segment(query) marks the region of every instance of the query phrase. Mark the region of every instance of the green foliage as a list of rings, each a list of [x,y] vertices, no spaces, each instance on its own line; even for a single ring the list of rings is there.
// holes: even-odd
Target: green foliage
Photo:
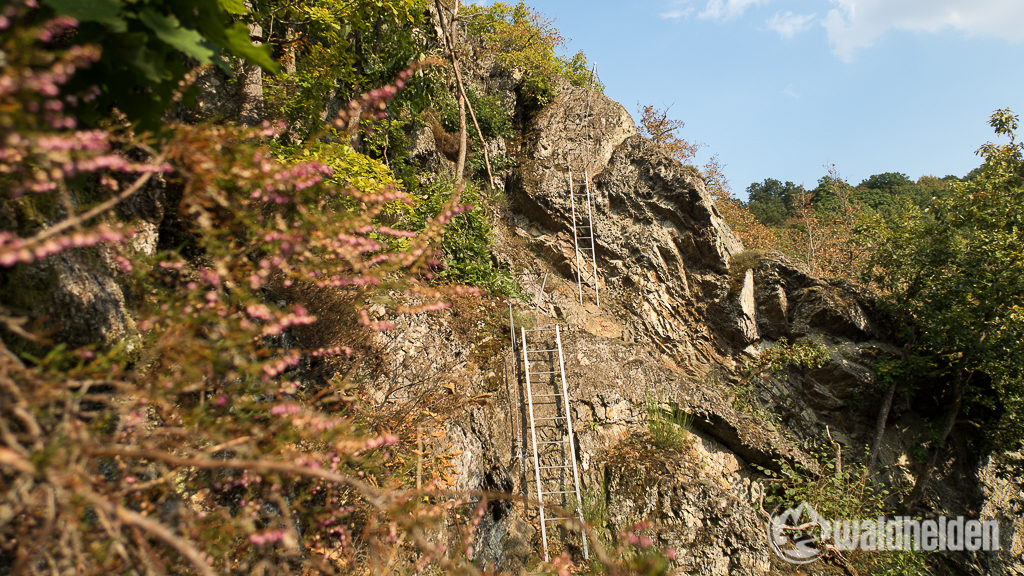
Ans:
[[[422,32],[429,27],[425,10],[428,0],[403,0],[384,2],[377,0],[357,0],[350,2],[331,0],[272,0],[259,4],[256,15],[270,35],[269,41],[280,46],[278,57],[291,63],[285,73],[265,78],[265,93],[271,115],[287,120],[302,139],[318,133],[322,117],[335,100],[346,101],[365,90],[386,83],[411,62],[422,60],[427,52],[427,39]],[[393,112],[410,106],[422,108],[430,90],[431,73],[420,71],[390,106]]]
[[[76,33],[58,41],[100,46],[103,55],[95,65],[76,74],[72,89],[93,86],[101,87],[98,98],[89,104],[80,106],[79,117],[98,123],[115,106],[133,120],[148,128],[158,127],[160,120],[185,74],[197,64],[227,63],[226,56],[240,57],[269,70],[278,69],[267,47],[256,47],[251,42],[247,25],[236,18],[245,12],[236,2],[211,2],[207,0],[139,0],[130,2],[122,0],[101,0],[90,2],[63,0],[43,0],[55,13],[76,19],[79,23]]]
[[[379,192],[388,188],[401,189],[392,172],[385,164],[356,151],[348,143],[324,142],[305,147],[287,147],[276,145],[278,156],[289,163],[300,162],[319,162],[331,168],[332,172],[327,178],[328,182],[345,187],[353,187],[368,192]]]
[[[609,546],[612,542],[612,535],[608,527],[610,519],[608,508],[608,495],[604,487],[592,487],[588,485],[583,489],[582,496],[583,500],[582,511],[584,519],[601,541],[604,546]]]
[[[446,225],[442,241],[442,250],[447,268],[442,272],[441,276],[456,282],[479,287],[495,293],[511,296],[519,296],[522,291],[507,269],[502,268],[497,264],[491,251],[492,240],[491,227],[483,205],[488,201],[484,193],[473,185],[469,185],[462,191],[461,202],[470,205],[471,209],[456,216]],[[437,199],[445,197],[434,190],[435,197],[427,205],[436,205]]]
[[[864,474],[864,465],[842,461],[838,443],[831,449],[810,450],[820,466],[820,471],[816,472],[782,459],[776,460],[777,471],[755,466],[767,477],[763,482],[766,488],[766,510],[793,509],[803,503],[810,504],[823,518],[831,520],[863,520],[886,516],[891,517],[894,512],[889,504],[898,494],[885,487],[875,484]],[[909,551],[881,552],[867,552],[855,551],[848,553],[847,560],[858,570],[870,575],[901,576],[917,576],[927,568],[926,553]]]
[[[1008,110],[1000,110],[992,115],[990,123],[998,135],[1009,140],[1008,144],[986,144],[978,150],[985,162],[970,180],[951,183],[951,193],[926,212],[911,210],[873,228],[880,249],[876,252],[874,281],[890,294],[889,303],[894,310],[913,321],[918,352],[934,357],[955,378],[981,371],[992,379],[991,391],[970,387],[962,391],[968,400],[992,403],[1000,414],[998,426],[987,433],[1000,444],[1015,445],[1024,440],[1024,322],[1024,209],[1024,145],[1016,140],[1017,117]]]
[[[767,178],[763,182],[750,184],[747,189],[748,196],[747,207],[762,224],[777,226],[783,224],[786,220],[795,215],[795,209],[792,196],[803,188],[789,181],[784,183],[773,178]]]
[[[498,95],[481,94],[470,85],[467,89],[467,96],[485,139],[500,138],[510,139],[514,134],[511,114],[507,111]],[[459,128],[458,105],[454,98],[449,92],[445,92],[441,98],[440,111],[440,119],[444,128],[450,132],[457,132]],[[472,126],[469,131],[473,133]]]
[[[774,346],[763,351],[757,359],[755,366],[765,368],[776,374],[781,373],[791,367],[803,369],[814,369],[826,366],[831,360],[831,355],[826,347],[810,339],[800,339],[791,344],[783,337],[778,340]]]
[[[596,68],[590,64],[586,56],[582,51],[578,51],[571,59],[563,60],[563,67],[562,74],[574,87],[587,88],[603,93],[605,86],[596,75]]]
[[[467,32],[481,36],[487,41],[487,48],[495,54],[500,64],[509,71],[517,70],[523,73],[520,88],[528,109],[539,108],[552,101],[556,94],[558,78],[564,78],[574,85],[582,87],[602,88],[599,82],[592,81],[586,57],[580,52],[569,60],[559,57],[555,51],[564,44],[564,39],[549,21],[521,1],[514,5],[498,1],[487,7],[470,5],[465,8]]]
[[[928,209],[935,201],[948,195],[950,182],[957,180],[951,176],[944,179],[926,176],[915,182],[902,173],[888,172],[873,175],[861,182],[854,192],[854,197],[860,202],[882,213],[884,219],[899,213],[905,203],[909,202],[921,210]]]
[[[816,187],[811,193],[815,210],[825,217],[840,214],[848,203],[855,201],[853,187],[843,179],[832,169],[830,173],[820,178]]]
[[[520,289],[508,271],[496,265],[491,249],[493,240],[485,206],[496,201],[471,184],[463,190],[460,200],[469,209],[452,218],[444,228],[441,238],[441,251],[445,266],[438,277],[454,282],[483,288],[489,291],[510,296],[519,295]],[[332,169],[326,181],[342,187],[354,187],[367,193],[403,191],[403,185],[397,181],[392,171],[381,162],[355,151],[350,145],[338,143],[322,143],[306,147],[277,147],[278,155],[290,162],[316,162]],[[452,198],[452,185],[448,182],[439,182],[429,185],[418,185],[403,199],[384,202],[375,218],[376,223],[411,232],[421,232],[446,209]],[[410,245],[407,238],[377,236],[389,249],[404,250]],[[338,199],[339,205],[358,212],[359,207],[343,197]]]
[[[652,442],[659,450],[678,451],[686,447],[689,441],[688,431],[692,423],[692,416],[673,406],[668,409],[664,407],[663,403],[652,396],[646,396],[645,401],[645,408],[647,415],[648,429]]]

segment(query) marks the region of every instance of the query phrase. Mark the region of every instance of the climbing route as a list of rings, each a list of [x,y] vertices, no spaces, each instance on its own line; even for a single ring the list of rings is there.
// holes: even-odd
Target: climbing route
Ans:
[[[596,254],[596,229],[594,225],[589,171],[584,169],[584,185],[581,191],[577,192],[573,180],[573,174],[570,168],[569,175],[569,185],[572,229],[574,244],[574,267],[576,271],[579,303],[584,304],[585,285],[588,293],[592,288],[596,305],[600,307],[599,281]]]
[[[556,325],[552,328],[520,329],[522,358],[526,392],[526,404],[529,423],[533,468],[545,562],[549,560],[548,547],[548,524],[575,519],[579,522],[584,558],[590,559],[583,519],[579,474],[575,458],[576,450],[568,391],[565,376],[560,327]],[[569,516],[548,516],[552,504],[562,510],[575,509],[576,519]],[[575,500],[571,502],[569,496],[574,496]]]

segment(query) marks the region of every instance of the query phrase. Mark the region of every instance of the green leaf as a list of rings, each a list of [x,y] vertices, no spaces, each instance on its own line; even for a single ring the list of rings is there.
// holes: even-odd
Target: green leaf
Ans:
[[[219,6],[225,11],[231,14],[239,15],[248,13],[249,11],[245,6],[242,0],[218,0]]]
[[[116,32],[125,32],[126,24],[119,16],[121,5],[121,0],[43,0],[58,13],[70,16],[81,22],[96,22],[107,25]]]
[[[244,23],[238,22],[231,27],[225,29],[226,44],[230,51],[237,56],[241,57],[251,63],[258,65],[264,69],[276,73],[280,68],[277,62],[272,57],[269,45],[257,46],[252,43],[248,27]]]
[[[139,12],[139,17],[142,22],[156,33],[157,37],[167,44],[196,59],[203,63],[209,63],[214,52],[204,45],[204,37],[196,31],[182,27],[180,21],[173,15],[163,15],[150,8],[145,8]]]

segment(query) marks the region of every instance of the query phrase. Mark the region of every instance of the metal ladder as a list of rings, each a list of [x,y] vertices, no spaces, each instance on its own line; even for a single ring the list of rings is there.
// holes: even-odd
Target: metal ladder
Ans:
[[[583,305],[584,284],[593,287],[596,304],[600,307],[600,300],[598,284],[598,270],[596,260],[596,232],[593,222],[589,171],[584,169],[584,193],[578,194],[575,189],[571,167],[569,173],[569,185],[573,235],[575,251],[574,259],[577,276],[579,302]],[[583,204],[577,212],[577,202]]]
[[[576,514],[580,527],[584,558],[590,559],[583,517],[579,475],[575,457],[576,451],[564,365],[559,326],[552,328],[542,328],[530,330],[520,327],[522,353],[525,379],[536,488],[545,561],[549,561],[547,523],[572,519],[568,517],[546,517],[545,496],[563,496],[574,493]],[[549,344],[542,344],[542,348],[531,348],[527,338],[528,334],[554,331],[554,348],[548,348]],[[533,377],[548,376],[547,380],[553,383],[555,393],[533,394]],[[542,399],[538,404],[554,405],[556,415],[539,418],[535,416],[535,398]],[[552,478],[550,474],[565,473],[572,471],[574,490],[566,490],[564,475],[561,485],[557,485],[558,478]],[[559,434],[559,425],[564,423],[564,437],[551,440],[550,433]],[[538,441],[538,428],[550,434],[542,441]],[[562,415],[557,415],[559,397],[562,405]],[[558,463],[554,465],[547,465],[543,462],[555,459]],[[557,351],[557,367],[552,356]],[[568,444],[568,455],[564,451],[566,440]],[[544,490],[545,483],[552,489]]]

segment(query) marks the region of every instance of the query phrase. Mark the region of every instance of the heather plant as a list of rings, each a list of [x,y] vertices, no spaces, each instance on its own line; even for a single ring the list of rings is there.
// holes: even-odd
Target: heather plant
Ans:
[[[410,560],[399,544],[406,543],[425,561],[454,569],[461,561],[425,535],[447,512],[407,494],[408,476],[388,473],[393,460],[413,449],[382,422],[362,416],[342,376],[354,346],[339,338],[315,347],[295,336],[301,328],[316,328],[318,310],[296,304],[302,294],[335,294],[400,276],[412,303],[399,310],[411,314],[444,308],[437,291],[426,285],[441,228],[461,211],[456,194],[419,235],[390,228],[377,221],[386,203],[406,200],[393,186],[366,190],[327,182],[349,180],[319,162],[280,163],[260,141],[276,131],[212,126],[173,126],[166,140],[153,144],[122,129],[79,131],[58,105],[82,96],[60,91],[75,69],[93,62],[97,53],[84,46],[58,52],[42,49],[36,36],[61,22],[49,22],[5,37],[10,58],[0,81],[5,229],[0,240],[0,273],[9,274],[69,250],[104,244],[115,253],[119,272],[138,300],[138,337],[111,348],[68,349],[29,332],[13,312],[3,312],[4,343],[0,361],[0,566],[13,574],[191,572],[203,574],[362,570]],[[118,225],[110,210],[145,187],[157,172],[181,193],[176,214],[184,224],[190,248],[147,256],[130,249],[132,229]],[[372,110],[398,92],[394,85],[370,92],[347,110]],[[389,327],[356,307],[349,336]],[[20,337],[33,339],[47,350],[43,355],[15,355],[7,343]],[[426,490],[442,487],[443,461],[427,468]],[[402,252],[387,249],[393,237],[411,241]]]

